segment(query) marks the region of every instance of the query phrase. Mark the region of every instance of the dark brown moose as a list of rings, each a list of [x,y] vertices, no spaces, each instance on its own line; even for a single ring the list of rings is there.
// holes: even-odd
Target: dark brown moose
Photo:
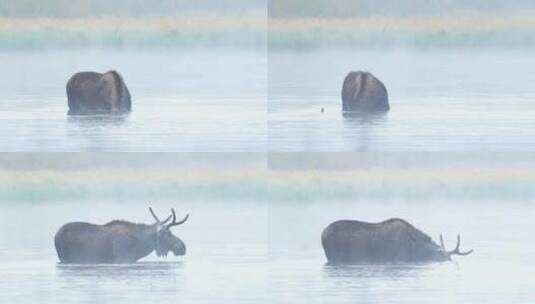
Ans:
[[[122,113],[126,113],[131,111],[131,97],[128,89],[121,76],[118,72],[112,70],[105,73],[89,72],[79,72],[72,76],[68,81],[66,87],[69,109],[68,114],[75,115],[93,114]]]
[[[457,243],[454,250],[447,251],[441,234],[439,247],[428,235],[422,232],[404,220],[396,218],[377,223],[371,223],[352,220],[343,220],[332,223],[325,228],[321,237],[321,242],[329,264],[379,263],[406,262],[428,262],[449,261],[453,255],[469,255],[472,251],[460,252],[460,235],[457,236]]]
[[[82,222],[73,222],[63,225],[55,235],[55,245],[58,256],[62,263],[94,264],[99,263],[133,263],[155,251],[158,257],[165,256],[171,251],[176,256],[186,255],[186,245],[170,231],[170,227],[181,225],[188,219],[189,215],[185,216],[181,221],[177,222],[174,209],[170,209],[172,213],[165,221],[160,221],[151,208],[148,208],[156,222],[150,225],[133,223],[121,220],[115,220],[103,225],[99,225]]]
[[[342,95],[343,111],[346,112],[382,112],[390,110],[388,95],[385,85],[371,73],[363,71],[355,71],[349,73],[344,80],[341,95]]]

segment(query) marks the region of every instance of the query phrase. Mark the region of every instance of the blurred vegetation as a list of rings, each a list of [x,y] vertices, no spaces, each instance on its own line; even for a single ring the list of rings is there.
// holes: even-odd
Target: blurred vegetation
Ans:
[[[0,51],[9,50],[39,50],[53,48],[65,49],[108,48],[114,49],[133,48],[151,49],[156,48],[180,49],[185,48],[233,47],[258,48],[265,46],[266,40],[266,0],[0,0]]]
[[[535,1],[531,0],[512,0],[508,1],[498,0],[268,0],[269,12],[269,17],[350,17],[375,15],[398,16],[411,16],[441,14],[448,14],[460,12],[478,12],[482,13],[497,12],[522,13],[527,10],[535,10]]]
[[[282,0],[0,0],[0,50],[37,50],[51,48],[107,48],[120,49],[129,47],[144,48],[231,47],[262,48],[267,44],[273,49],[302,49],[336,47],[359,48],[389,48],[393,47],[440,48],[453,47],[474,48],[489,47],[512,48],[535,48],[535,0]],[[268,25],[265,18],[266,6],[271,18]]]
[[[345,18],[298,17],[286,18],[271,18],[269,24],[268,46],[270,50],[279,49],[290,49],[303,50],[319,48],[353,48],[358,49],[381,48],[406,48],[427,49],[466,48],[535,49],[535,20],[534,15],[511,15],[506,18],[501,14],[479,14],[457,15],[451,14],[428,16],[365,16]]]
[[[159,15],[170,15],[183,14],[188,12],[205,11],[239,13],[243,11],[258,10],[265,10],[266,0],[0,0],[0,16],[9,17],[80,17],[103,16],[136,16]]]
[[[535,48],[535,0],[512,0],[508,1],[498,0],[268,0],[269,28],[268,43],[269,49],[357,48],[415,48],[419,49],[470,48],[502,48],[531,49]]]
[[[120,49],[132,47],[145,49],[164,48],[178,49],[196,47],[228,47],[261,48],[265,46],[266,40],[265,19],[244,14],[240,15],[201,15],[138,17],[117,16],[73,18],[38,18],[0,17],[0,50],[38,50],[52,48],[68,49],[79,48],[103,48]]]
[[[488,12],[508,12],[521,13],[527,10],[535,10],[535,0],[512,0],[508,1],[500,0],[0,0],[0,16],[9,17],[82,17],[105,16],[133,16],[174,15],[200,11],[226,12],[237,13],[254,10],[261,12],[265,11],[267,6],[271,17],[350,17],[375,15],[398,16],[409,16],[450,13],[467,11]]]

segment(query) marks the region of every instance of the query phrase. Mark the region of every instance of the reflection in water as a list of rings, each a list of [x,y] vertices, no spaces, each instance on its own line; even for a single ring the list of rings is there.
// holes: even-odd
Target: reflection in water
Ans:
[[[61,264],[56,265],[56,275],[58,287],[62,289],[71,289],[74,287],[78,288],[82,291],[89,292],[96,290],[100,292],[108,290],[113,290],[118,288],[132,291],[141,292],[147,287],[156,288],[166,290],[175,290],[182,284],[178,284],[183,276],[183,266],[181,262],[139,262],[131,264],[109,264],[87,265],[75,264],[71,265]]]
[[[387,122],[387,116],[388,112],[343,112],[342,114],[344,118],[344,122],[349,126],[351,125],[355,126],[368,125],[377,125],[382,124]]]
[[[342,113],[345,129],[350,131],[344,133],[348,139],[348,141],[352,143],[353,150],[358,151],[370,151],[373,146],[374,132],[374,128],[387,123],[387,112],[344,112]]]
[[[323,268],[323,286],[319,292],[323,297],[333,299],[338,299],[342,302],[359,302],[364,299],[370,302],[387,303],[392,302],[388,295],[394,295],[397,303],[406,303],[408,298],[410,302],[417,299],[409,295],[405,295],[404,291],[411,291],[408,294],[417,290],[427,281],[432,281],[432,274],[436,268],[440,268],[440,264],[401,264],[363,265],[339,266],[333,266],[325,265]],[[431,300],[430,295],[424,290],[419,293],[418,300]]]
[[[348,265],[332,265],[326,264],[323,268],[324,273],[328,278],[333,279],[357,278],[361,279],[372,278],[382,278],[386,279],[391,278],[399,278],[416,277],[420,274],[432,268],[432,263],[427,263],[425,264],[370,264]]]
[[[126,141],[124,140],[125,128],[129,126],[128,122],[129,114],[99,114],[97,115],[67,115],[67,121],[68,125],[66,131],[69,144],[75,147],[85,146],[83,150],[98,151],[102,150],[107,146],[111,144],[126,146]]]
[[[81,128],[92,128],[106,126],[119,126],[125,122],[129,116],[129,114],[99,114],[95,115],[67,115],[67,119],[68,123],[76,125]]]
[[[117,279],[126,278],[153,276],[166,277],[174,277],[179,274],[179,271],[182,267],[182,262],[137,262],[139,263],[125,264],[97,264],[93,265],[77,264],[64,264],[58,263],[56,266],[56,273],[59,278],[67,279],[69,280],[79,278],[113,278]]]

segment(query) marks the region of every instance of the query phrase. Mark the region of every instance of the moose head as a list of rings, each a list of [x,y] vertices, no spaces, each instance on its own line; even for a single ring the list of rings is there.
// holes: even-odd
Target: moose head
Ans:
[[[182,240],[177,237],[172,233],[170,229],[171,227],[180,225],[186,222],[190,214],[188,214],[180,221],[176,222],[176,216],[175,211],[172,207],[170,216],[163,221],[158,218],[151,207],[149,207],[149,210],[156,222],[154,225],[156,230],[155,250],[158,257],[166,256],[171,250],[175,256],[185,255],[186,251],[186,247]]]
[[[470,254],[474,251],[473,250],[469,250],[465,252],[461,252],[460,249],[460,234],[457,235],[457,239],[456,246],[453,250],[450,251],[446,250],[442,234],[440,236],[440,245],[439,254],[446,260],[451,260],[451,256],[454,255],[458,255],[465,256]]]

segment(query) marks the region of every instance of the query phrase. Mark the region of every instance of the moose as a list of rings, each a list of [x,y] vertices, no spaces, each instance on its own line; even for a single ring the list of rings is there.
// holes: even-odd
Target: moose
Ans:
[[[105,73],[89,72],[80,72],[73,75],[68,81],[66,87],[67,95],[68,99],[69,115],[75,115],[117,113],[126,113],[131,111],[131,97],[129,91],[124,82],[122,76],[117,72],[112,70]]]
[[[395,263],[432,262],[449,261],[453,255],[466,256],[474,251],[460,252],[460,235],[457,235],[457,243],[455,249],[450,251],[446,250],[442,236],[440,234],[440,247],[430,237],[402,219],[394,218],[378,223],[371,223],[353,220],[341,220],[332,223],[325,228],[321,236],[322,245],[329,264],[381,263]]]
[[[353,71],[346,76],[344,80],[341,94],[343,106],[343,110],[345,113],[358,112],[364,113],[369,112],[384,112],[390,109],[388,98],[388,94],[385,85],[371,73],[363,71]]]
[[[183,224],[189,217],[189,213],[180,221],[176,221],[175,209],[171,209],[171,215],[163,221],[158,218],[150,206],[149,211],[156,222],[150,225],[133,223],[121,220],[114,220],[103,225],[99,225],[82,222],[73,222],[63,225],[57,232],[55,236],[55,247],[61,263],[93,264],[112,263],[133,263],[155,251],[157,256],[166,256],[171,251],[176,256],[186,255],[186,247],[182,240],[172,234],[170,228]]]

